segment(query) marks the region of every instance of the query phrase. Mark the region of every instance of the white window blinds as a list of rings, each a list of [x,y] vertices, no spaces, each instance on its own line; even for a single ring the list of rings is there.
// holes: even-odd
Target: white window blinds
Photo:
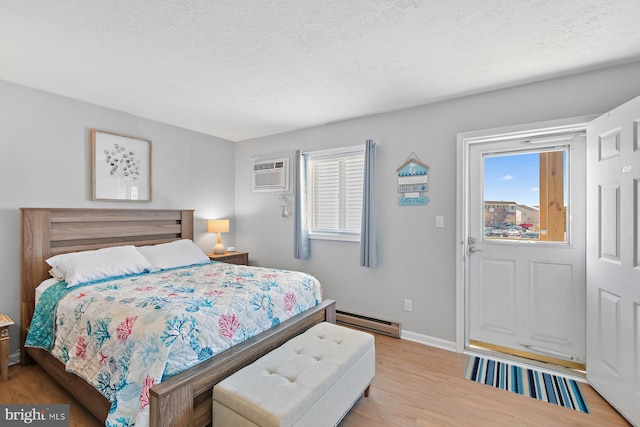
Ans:
[[[315,235],[354,236],[360,236],[363,183],[364,159],[364,147],[352,147],[343,149],[314,152],[307,153],[307,189],[308,225],[311,236]]]

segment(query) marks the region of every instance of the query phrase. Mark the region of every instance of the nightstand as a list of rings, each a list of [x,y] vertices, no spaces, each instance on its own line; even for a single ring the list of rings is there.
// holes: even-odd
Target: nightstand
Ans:
[[[8,316],[4,314],[0,314],[0,381],[5,382],[8,380],[8,370],[9,348],[9,337],[8,330],[10,326],[16,324]]]
[[[249,265],[248,252],[242,252],[236,251],[238,252],[226,252],[222,254],[208,254],[209,259],[214,261],[218,261],[232,264],[245,265]]]

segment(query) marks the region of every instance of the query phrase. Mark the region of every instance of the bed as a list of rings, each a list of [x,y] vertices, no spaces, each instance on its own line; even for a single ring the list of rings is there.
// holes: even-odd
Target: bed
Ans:
[[[52,209],[22,208],[21,291],[21,342],[24,343],[34,312],[36,286],[49,276],[49,265],[44,261],[53,255],[123,245],[151,245],[193,238],[193,210],[87,209]],[[335,301],[325,300],[309,309],[286,320],[267,330],[151,387],[149,394],[149,423],[153,426],[185,425],[204,426],[211,424],[211,391],[216,383],[314,325],[323,321],[335,322]],[[23,365],[34,360],[99,419],[106,420],[111,403],[91,385],[75,375],[65,371],[64,365],[48,352],[41,349],[22,346],[21,356]]]

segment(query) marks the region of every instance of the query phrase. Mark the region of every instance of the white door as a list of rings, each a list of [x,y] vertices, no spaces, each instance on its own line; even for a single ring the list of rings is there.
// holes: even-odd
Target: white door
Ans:
[[[640,96],[593,121],[588,127],[587,154],[587,207],[588,211],[587,234],[587,377],[594,388],[635,425],[640,425]]]
[[[468,194],[467,291],[468,313],[467,343],[579,368],[585,361],[585,186],[585,136],[574,133],[553,134],[531,137],[473,143],[469,145]]]

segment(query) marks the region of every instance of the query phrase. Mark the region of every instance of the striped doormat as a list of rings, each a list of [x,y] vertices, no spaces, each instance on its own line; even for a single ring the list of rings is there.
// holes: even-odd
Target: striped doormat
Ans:
[[[470,380],[534,398],[583,412],[589,413],[589,410],[576,381],[559,376],[541,372],[536,370],[523,368],[505,363],[479,357],[469,356],[464,377]]]

